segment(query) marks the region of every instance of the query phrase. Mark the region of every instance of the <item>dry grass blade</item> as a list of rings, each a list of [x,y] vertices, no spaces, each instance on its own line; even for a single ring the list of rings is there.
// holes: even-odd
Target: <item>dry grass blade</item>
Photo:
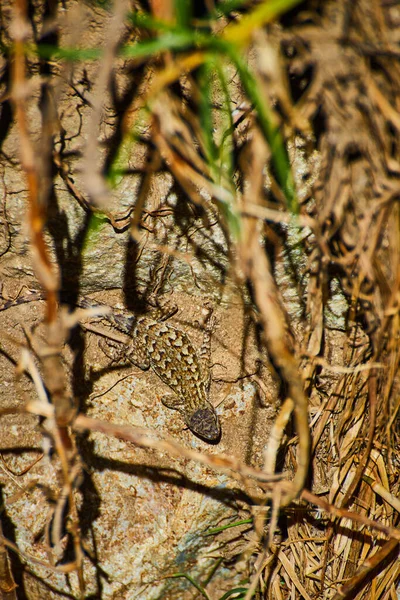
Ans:
[[[0,591],[2,600],[17,600],[16,590],[17,586],[14,580],[10,567],[10,563],[6,547],[4,543],[4,538],[2,530],[2,526],[0,522]]]
[[[400,540],[390,540],[384,545],[382,549],[378,551],[364,563],[358,573],[353,577],[344,585],[340,588],[338,592],[334,595],[332,600],[346,600],[354,597],[355,594],[359,593],[365,583],[366,578],[374,571],[376,575],[380,570],[384,568],[384,561],[392,554],[394,557],[398,553]]]
[[[90,430],[109,434],[126,441],[132,442],[136,445],[147,448],[152,448],[162,452],[166,452],[175,456],[181,456],[219,470],[229,470],[231,474],[236,480],[245,482],[247,477],[252,477],[263,482],[267,485],[275,481],[274,485],[281,485],[285,488],[290,488],[290,484],[286,482],[276,483],[282,480],[282,474],[272,475],[246,465],[242,463],[234,457],[221,455],[213,455],[199,452],[186,448],[172,439],[166,440],[160,440],[153,437],[151,431],[124,425],[118,425],[101,421],[87,417],[83,415],[78,415],[74,422],[74,429],[81,431]],[[33,403],[29,405],[32,411],[42,410],[42,407]]]
[[[268,258],[260,242],[259,228],[256,221],[248,218],[243,223],[244,231],[243,242],[240,246],[240,252],[241,266],[254,287],[255,296],[268,349],[287,386],[289,396],[293,403],[296,427],[299,438],[299,445],[298,466],[293,482],[293,489],[291,493],[283,502],[289,503],[299,495],[305,484],[308,471],[310,446],[311,445],[308,421],[308,403],[303,387],[303,382],[300,376],[300,365],[290,344],[286,325],[286,321]],[[262,172],[262,165],[265,161],[266,151],[261,140],[255,137],[253,144],[251,160],[252,170],[249,174],[248,190],[244,202],[245,206],[248,199],[261,198],[261,188],[262,180],[258,174]]]
[[[395,600],[400,584],[399,550],[400,272],[400,90],[399,13],[393,2],[326,2],[282,0],[263,2],[125,1],[72,3],[3,1],[0,10],[0,244],[1,268],[0,343],[0,481],[4,493],[0,555],[0,584],[4,596],[48,597],[161,597],[186,600],[196,593],[208,598],[322,599]],[[70,311],[59,306],[63,296],[70,306],[88,295],[113,307],[104,327],[90,321],[105,309]],[[210,413],[221,437],[202,438]],[[160,309],[167,296],[176,309],[168,315]],[[44,290],[23,302],[22,289]],[[200,420],[200,430],[189,427],[194,416]]]
[[[98,138],[102,116],[105,96],[110,83],[110,79],[114,68],[117,52],[121,42],[126,14],[129,9],[129,3],[125,0],[116,0],[108,31],[105,36],[106,42],[102,58],[99,64],[96,87],[92,96],[93,111],[91,115],[89,131],[84,157],[85,182],[91,201],[96,208],[107,211],[109,203],[109,191],[101,171]]]

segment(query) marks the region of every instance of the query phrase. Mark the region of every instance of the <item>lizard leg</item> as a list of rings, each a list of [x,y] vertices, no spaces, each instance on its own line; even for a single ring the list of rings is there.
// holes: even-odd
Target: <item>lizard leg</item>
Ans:
[[[134,345],[134,339],[129,346],[107,339],[108,340],[100,340],[99,344],[104,354],[114,362],[118,364],[133,364],[143,370],[147,370],[150,366],[150,362],[146,351],[139,349],[138,345]]]
[[[183,405],[183,401],[175,394],[169,393],[164,395],[161,399],[162,404],[168,408],[171,409],[176,410],[180,410]]]
[[[128,362],[125,356],[125,349],[123,345],[111,340],[105,339],[100,339],[99,342],[99,346],[103,352],[111,361],[119,364]]]
[[[169,299],[164,297],[162,298],[152,295],[148,298],[148,302],[153,309],[151,316],[154,320],[159,321],[164,321],[168,319],[175,314],[178,310],[178,306]]]
[[[150,359],[146,348],[137,343],[135,343],[135,339],[133,339],[128,347],[124,346],[124,353],[126,358],[133,364],[143,370],[148,370],[150,367]]]

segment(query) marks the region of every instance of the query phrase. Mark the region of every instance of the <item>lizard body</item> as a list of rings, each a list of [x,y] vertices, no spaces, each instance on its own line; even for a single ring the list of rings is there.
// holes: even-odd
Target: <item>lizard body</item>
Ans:
[[[103,317],[113,326],[131,338],[130,343],[122,348],[124,358],[145,371],[151,367],[156,374],[175,393],[162,397],[162,403],[169,408],[179,411],[189,429],[204,440],[210,442],[217,442],[220,437],[220,425],[214,407],[208,399],[210,376],[208,361],[200,358],[185,332],[162,321],[160,322],[144,316],[136,317],[127,311],[113,310]],[[2,305],[0,311],[13,305],[34,300],[44,299],[44,294],[37,292]],[[93,308],[106,305],[83,298],[76,301],[77,305],[83,308]],[[206,327],[204,344],[209,354],[210,336],[210,328]]]

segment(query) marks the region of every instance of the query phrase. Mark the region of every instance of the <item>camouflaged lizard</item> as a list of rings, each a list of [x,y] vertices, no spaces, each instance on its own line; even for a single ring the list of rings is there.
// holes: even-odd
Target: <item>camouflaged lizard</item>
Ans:
[[[129,361],[143,370],[152,369],[160,379],[170,387],[174,394],[165,395],[161,400],[166,407],[179,411],[189,429],[198,436],[208,442],[217,442],[221,434],[220,424],[215,410],[208,398],[210,383],[209,357],[211,338],[211,318],[206,324],[202,348],[199,356],[187,335],[181,330],[171,326],[164,321],[159,322],[144,316],[137,317],[125,311],[111,309],[111,312],[103,317],[117,329],[131,338],[130,344],[123,346],[121,354]],[[45,295],[39,291],[0,305],[0,311],[14,305],[36,300],[43,300]],[[106,305],[83,298],[76,301],[77,305],[83,308],[94,308]]]

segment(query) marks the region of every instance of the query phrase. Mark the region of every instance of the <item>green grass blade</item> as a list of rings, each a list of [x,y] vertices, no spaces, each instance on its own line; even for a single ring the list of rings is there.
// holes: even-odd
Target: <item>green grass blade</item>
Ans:
[[[278,181],[286,197],[288,209],[294,214],[298,213],[299,209],[295,192],[294,182],[289,159],[283,139],[278,127],[273,122],[270,112],[255,78],[241,56],[236,50],[232,44],[228,44],[227,50],[238,71],[243,86],[249,99],[256,108],[261,129],[270,147],[272,156],[272,160],[276,173]]]
[[[210,600],[210,599],[207,593],[202,586],[199,585],[191,576],[186,573],[178,573],[165,577],[168,578],[184,578],[188,580],[202,595],[206,600]]]
[[[248,588],[240,587],[227,591],[224,595],[219,598],[219,600],[226,600],[231,597],[235,594],[240,594],[237,596],[235,596],[235,600],[240,600],[244,598],[245,598]]]
[[[224,70],[224,65],[221,60],[216,60],[215,63],[216,67],[216,71],[218,75],[222,94],[222,113],[223,132],[224,130],[219,149],[219,157],[222,174],[225,175],[226,180],[234,187],[233,180],[233,159],[234,139],[233,141],[234,126],[232,116],[232,109],[230,101],[230,94]]]
[[[200,91],[198,104],[199,112],[199,116],[206,157],[211,170],[212,170],[218,159],[218,149],[213,136],[213,129],[214,127],[212,113],[212,103],[211,99],[213,86],[212,86],[215,70],[215,66],[213,58],[208,56],[203,64],[198,71],[198,82]]]
[[[207,536],[214,535],[219,533],[225,530],[245,524],[252,524],[253,522],[253,518],[247,518],[249,519],[240,520],[233,523],[230,523],[226,525],[211,529],[202,535]]]
[[[191,0],[174,0],[175,13],[176,21],[178,26],[185,27],[189,27],[191,22],[192,14],[192,4]]]

